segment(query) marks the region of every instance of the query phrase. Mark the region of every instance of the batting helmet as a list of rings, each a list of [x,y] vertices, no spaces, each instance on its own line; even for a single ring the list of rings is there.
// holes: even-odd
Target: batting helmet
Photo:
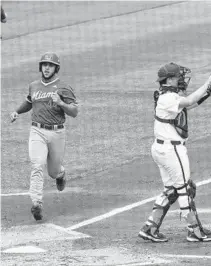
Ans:
[[[43,54],[39,62],[39,70],[41,73],[41,69],[42,63],[46,62],[51,63],[55,65],[56,65],[56,67],[55,72],[58,73],[60,68],[60,60],[58,56],[54,53],[47,52],[46,54],[45,52],[44,56]]]

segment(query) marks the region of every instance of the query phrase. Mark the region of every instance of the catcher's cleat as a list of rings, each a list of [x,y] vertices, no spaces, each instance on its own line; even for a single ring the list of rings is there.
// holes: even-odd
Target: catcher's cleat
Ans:
[[[203,230],[204,234],[209,235],[211,235],[211,230],[208,229],[203,227]]]
[[[144,239],[145,240],[151,240],[153,242],[167,242],[168,240],[163,234],[158,231],[160,230],[156,230],[153,232],[151,232],[151,228],[147,225],[144,225],[142,229],[140,231],[138,235],[140,237]]]
[[[62,178],[57,178],[56,181],[57,188],[59,191],[63,191],[66,185],[66,179],[64,175]]]
[[[205,228],[202,228],[202,232],[200,231],[199,235],[197,231],[195,232],[191,230],[190,231],[190,227],[188,227],[189,231],[188,229],[188,234],[187,238],[186,238],[188,242],[207,242],[211,241],[211,231]]]
[[[35,205],[37,206],[33,205],[31,209],[31,212],[34,217],[34,218],[36,221],[41,220],[42,220],[43,216],[42,215],[42,209],[41,205]]]

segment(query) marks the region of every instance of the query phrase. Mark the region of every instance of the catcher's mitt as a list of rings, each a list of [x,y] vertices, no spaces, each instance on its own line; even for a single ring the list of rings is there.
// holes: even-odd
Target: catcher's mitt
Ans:
[[[60,97],[62,101],[68,104],[73,103],[77,102],[76,101],[75,95],[74,95],[72,91],[66,88],[61,88],[57,90],[57,93]]]

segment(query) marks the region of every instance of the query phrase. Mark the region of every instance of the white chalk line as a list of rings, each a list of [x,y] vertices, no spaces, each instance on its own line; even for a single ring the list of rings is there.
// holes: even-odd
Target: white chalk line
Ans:
[[[46,224],[44,224],[48,227],[61,231],[76,237],[77,238],[91,238],[91,236],[89,235],[74,231],[72,231],[67,228],[62,227],[54,224],[48,223]]]
[[[127,205],[123,207],[115,209],[109,212],[104,214],[84,221],[69,227],[67,228],[70,230],[74,230],[94,223],[121,213],[143,205],[152,201],[156,199],[157,196],[156,196],[131,204]],[[211,177],[210,179],[204,180],[196,183],[197,186],[201,186],[206,184],[211,183]]]
[[[123,263],[110,264],[106,264],[104,265],[111,266],[141,266],[156,265],[167,264],[168,262],[168,264],[172,262],[173,261],[167,260],[156,258],[156,261],[146,262],[141,261],[137,262],[131,262],[125,263],[121,264]],[[86,263],[86,266],[93,266],[93,263],[92,265],[90,264],[87,265]],[[102,263],[101,266],[103,266]]]
[[[206,208],[197,208],[197,212],[200,213],[211,213],[211,209],[209,208],[204,209]],[[173,214],[180,213],[180,211],[178,208],[177,210],[173,210],[168,212],[169,214]]]
[[[113,210],[102,215],[97,216],[93,218],[89,219],[74,225],[67,228],[64,230],[73,230],[89,225],[97,222],[103,220],[121,213],[143,205],[147,203],[151,202],[156,199],[156,196],[149,198],[141,201],[130,204],[120,208],[117,208]],[[209,179],[197,182],[196,185],[199,186],[205,185],[211,183],[211,178]],[[5,196],[24,195],[28,195],[28,193],[15,193],[13,194],[1,194],[1,196]]]
[[[1,197],[5,197],[20,196],[28,196],[31,194],[28,191],[27,192],[23,192],[11,193],[0,194]],[[62,190],[62,195],[64,193],[74,192],[76,193],[84,191],[82,188],[78,187],[70,187],[68,188],[66,188],[63,192]],[[44,193],[46,194],[60,194],[61,192],[56,190],[49,190]]]
[[[162,254],[162,256],[172,258],[182,258],[197,259],[211,259],[211,256],[199,255],[184,255],[168,254]]]

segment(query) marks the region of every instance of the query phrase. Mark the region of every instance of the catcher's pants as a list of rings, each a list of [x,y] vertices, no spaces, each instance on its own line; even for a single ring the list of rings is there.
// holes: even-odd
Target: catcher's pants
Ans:
[[[31,176],[30,183],[30,189],[29,193],[33,204],[42,204],[43,192],[43,185],[44,183],[43,174],[44,167],[47,163],[47,169],[49,176],[55,179],[61,172],[64,172],[64,167],[62,166],[62,162],[64,154],[65,148],[65,129],[59,129],[55,131],[53,130],[48,130],[32,126],[30,131],[29,142],[29,155],[32,166]]]
[[[151,151],[153,159],[159,168],[161,177],[165,188],[163,192],[156,199],[154,206],[153,211],[149,218],[147,223],[150,224],[161,225],[162,221],[170,206],[172,204],[177,200],[180,206],[182,216],[188,224],[192,225],[196,223],[195,217],[189,207],[189,197],[187,194],[187,188],[183,186],[187,183],[190,178],[190,173],[189,160],[186,146],[182,144],[178,145],[173,145],[169,142],[164,142],[163,144],[157,143],[156,139],[152,146]]]

